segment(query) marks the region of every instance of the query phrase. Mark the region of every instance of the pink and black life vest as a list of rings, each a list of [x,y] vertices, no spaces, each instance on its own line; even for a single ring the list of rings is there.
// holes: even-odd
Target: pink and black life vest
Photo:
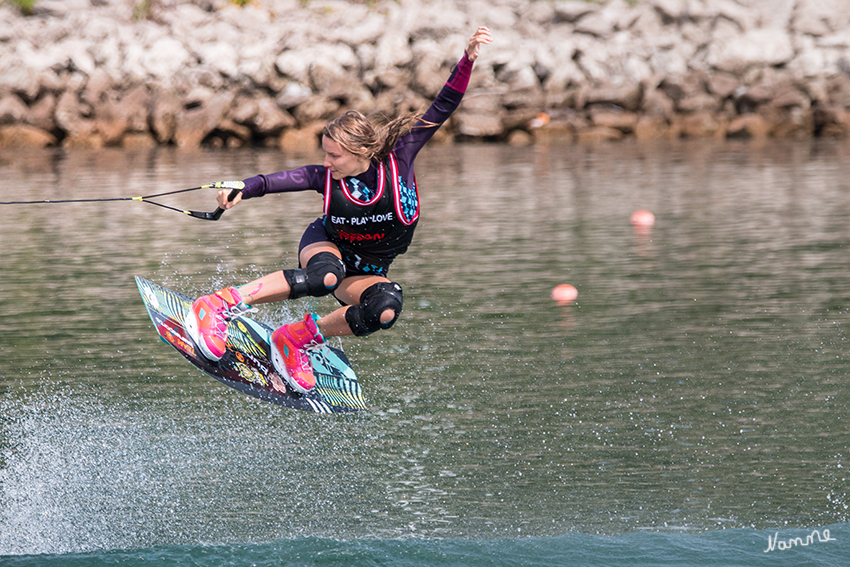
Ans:
[[[362,264],[372,264],[378,268],[384,268],[375,273],[385,272],[394,258],[407,250],[419,218],[419,200],[415,177],[410,188],[400,175],[395,155],[391,153],[386,161],[379,164],[377,174],[377,188],[371,188],[355,177],[344,178],[336,182],[327,170],[324,197],[324,227],[332,242],[339,246],[347,261],[359,269],[358,260]]]

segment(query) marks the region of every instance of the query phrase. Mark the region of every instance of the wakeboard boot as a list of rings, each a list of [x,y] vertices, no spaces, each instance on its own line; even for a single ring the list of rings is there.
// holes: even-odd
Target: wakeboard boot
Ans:
[[[203,355],[208,359],[215,362],[220,360],[226,352],[227,333],[227,321],[249,309],[243,303],[243,296],[236,288],[230,287],[218,291],[213,294],[200,297],[195,301],[184,319],[184,327]]]
[[[317,385],[310,360],[309,351],[319,347],[324,344],[324,339],[316,324],[318,316],[308,313],[303,320],[285,325],[277,329],[271,336],[271,357],[274,368],[286,381],[293,390],[305,395]]]

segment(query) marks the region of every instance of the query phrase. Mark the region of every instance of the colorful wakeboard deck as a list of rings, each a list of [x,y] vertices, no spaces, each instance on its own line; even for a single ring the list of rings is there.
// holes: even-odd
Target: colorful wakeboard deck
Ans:
[[[310,353],[317,384],[316,388],[304,395],[293,391],[275,371],[269,356],[269,341],[273,328],[243,316],[231,320],[228,324],[227,351],[221,361],[215,362],[205,359],[183,327],[184,316],[190,309],[193,299],[137,276],[136,282],[150,317],[161,339],[171,346],[192,364],[217,380],[235,389],[263,400],[297,409],[322,413],[350,412],[367,409],[357,378],[345,354],[339,349],[327,346]]]

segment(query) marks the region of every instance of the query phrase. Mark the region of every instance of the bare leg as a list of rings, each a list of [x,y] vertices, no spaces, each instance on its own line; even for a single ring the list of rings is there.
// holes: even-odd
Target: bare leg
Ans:
[[[345,313],[351,306],[346,306],[340,308],[321,318],[317,323],[318,327],[324,338],[348,336],[353,334],[345,318]]]
[[[247,284],[240,286],[239,289],[243,296],[243,301],[249,305],[257,305],[265,303],[282,301],[289,298],[290,287],[284,276],[282,270],[262,277]]]
[[[342,301],[351,305],[358,305],[363,292],[372,285],[381,282],[390,282],[386,278],[378,276],[354,276],[345,278],[335,292],[335,296]],[[353,334],[345,318],[345,313],[351,306],[347,306],[338,309],[329,314],[318,321],[318,326],[324,337],[349,336]],[[387,324],[396,316],[392,310],[388,309],[381,313],[381,322]]]
[[[284,276],[283,271],[278,271],[248,283],[238,288],[244,297],[244,302],[249,305],[255,305],[286,300],[290,297],[290,287]],[[338,248],[330,242],[319,242],[303,247],[299,257],[300,264],[304,267],[312,256],[323,251],[330,252],[341,258]],[[326,286],[331,287],[336,284],[336,277],[332,274],[328,274],[325,278],[324,282]]]

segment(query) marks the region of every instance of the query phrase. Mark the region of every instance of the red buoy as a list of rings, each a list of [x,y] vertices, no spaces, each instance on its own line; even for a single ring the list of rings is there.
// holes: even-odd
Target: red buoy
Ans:
[[[567,284],[560,284],[553,288],[551,294],[553,300],[560,304],[564,305],[572,302],[577,298],[578,292],[574,286]]]

